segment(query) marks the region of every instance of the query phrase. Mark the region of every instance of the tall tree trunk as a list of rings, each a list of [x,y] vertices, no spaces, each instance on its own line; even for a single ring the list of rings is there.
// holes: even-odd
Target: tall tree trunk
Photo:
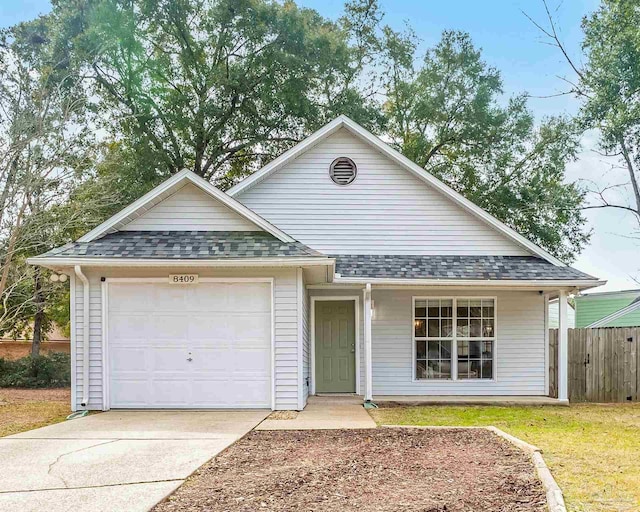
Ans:
[[[36,308],[36,312],[34,317],[33,332],[33,337],[31,351],[31,357],[34,358],[39,356],[41,343],[43,338],[44,310],[44,296],[42,284],[42,278],[40,269],[37,266],[34,271],[34,301]]]

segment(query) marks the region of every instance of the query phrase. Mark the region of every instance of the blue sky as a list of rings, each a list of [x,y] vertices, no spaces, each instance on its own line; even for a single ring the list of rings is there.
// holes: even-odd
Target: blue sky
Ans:
[[[545,15],[542,0],[380,0],[385,16],[384,22],[400,31],[408,21],[422,42],[421,51],[439,41],[442,30],[455,29],[469,32],[477,46],[482,48],[485,60],[502,71],[505,93],[509,95],[526,91],[533,96],[547,96],[564,90],[559,76],[571,76],[570,71],[556,49],[544,43],[539,32],[524,15],[523,11],[537,20],[544,21]],[[573,265],[579,269],[609,281],[608,285],[598,291],[640,287],[631,277],[640,277],[639,242],[625,237],[636,227],[630,216],[614,211],[595,210],[588,213],[589,222],[594,231],[591,244]],[[583,16],[593,11],[600,3],[596,0],[549,0],[560,29],[561,37],[569,50],[575,55],[579,54],[581,35],[580,23]],[[588,134],[583,141],[584,150],[578,162],[569,164],[567,175],[570,180],[593,180],[605,186],[603,178],[609,166],[593,152],[596,141],[595,134]],[[47,12],[50,8],[49,0],[0,0],[0,26],[5,27]],[[556,98],[532,98],[529,105],[539,119],[545,116],[575,112],[579,106],[574,99],[565,96]],[[337,18],[342,12],[343,0],[297,0],[300,4],[317,10],[326,17]]]

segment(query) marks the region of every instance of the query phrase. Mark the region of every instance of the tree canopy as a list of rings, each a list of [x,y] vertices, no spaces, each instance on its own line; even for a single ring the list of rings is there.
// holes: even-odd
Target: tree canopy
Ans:
[[[398,33],[383,24],[383,15],[376,0],[348,0],[342,16],[333,21],[290,0],[54,0],[51,14],[13,27],[4,33],[0,66],[0,107],[10,114],[0,119],[0,149],[20,158],[6,157],[0,178],[3,217],[0,221],[0,274],[16,291],[4,304],[28,303],[23,317],[30,320],[38,310],[57,317],[66,313],[60,305],[65,287],[52,287],[23,265],[24,258],[76,238],[174,173],[186,167],[225,190],[342,113],[390,141],[396,148],[450,186],[561,259],[572,261],[590,237],[582,218],[583,190],[565,179],[565,165],[577,156],[580,129],[587,123],[602,123],[602,115],[615,116],[609,141],[633,118],[631,111],[619,115],[594,101],[580,124],[561,117],[536,120],[528,108],[526,94],[504,96],[500,71],[486,63],[469,35],[451,30],[423,54],[412,32]],[[599,28],[584,25],[593,63],[634,58],[638,45],[627,54],[606,57],[607,48],[596,48]],[[626,101],[634,103],[635,78],[620,65],[617,72],[629,81]],[[603,82],[594,64],[590,83]],[[634,139],[628,139],[632,159],[637,159]],[[619,5],[622,10],[625,2],[605,2],[605,6]],[[23,77],[22,90],[16,87],[18,77]],[[25,126],[24,119],[41,121]],[[26,279],[19,288],[16,279]]]

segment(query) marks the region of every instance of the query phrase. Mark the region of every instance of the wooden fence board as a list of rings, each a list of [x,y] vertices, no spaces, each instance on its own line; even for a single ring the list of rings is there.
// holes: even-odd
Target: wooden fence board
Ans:
[[[568,340],[568,381],[570,402],[615,402],[640,401],[640,328],[606,328],[588,329],[569,329]],[[558,383],[557,373],[558,343],[557,328],[549,331],[549,396],[557,397]]]

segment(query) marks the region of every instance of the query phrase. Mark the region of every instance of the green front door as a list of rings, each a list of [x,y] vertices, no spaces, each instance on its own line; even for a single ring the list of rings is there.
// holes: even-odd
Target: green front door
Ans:
[[[315,301],[315,337],[316,393],[355,393],[355,341],[355,310],[354,301]]]

